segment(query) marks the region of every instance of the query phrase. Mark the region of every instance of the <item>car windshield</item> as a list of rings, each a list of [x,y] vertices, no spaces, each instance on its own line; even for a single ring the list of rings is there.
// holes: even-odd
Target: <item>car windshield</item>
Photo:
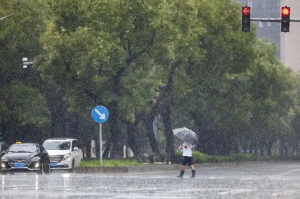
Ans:
[[[70,149],[70,145],[71,145],[69,141],[45,141],[43,145],[46,150],[68,150]]]
[[[7,152],[8,153],[32,153],[37,151],[37,149],[36,145],[32,144],[15,144],[11,146]]]

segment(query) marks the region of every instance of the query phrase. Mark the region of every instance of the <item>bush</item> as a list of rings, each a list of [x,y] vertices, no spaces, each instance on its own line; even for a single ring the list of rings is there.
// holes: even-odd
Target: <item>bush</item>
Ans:
[[[216,163],[227,162],[224,160],[226,160],[225,156],[210,156],[209,160],[210,159],[209,163],[210,162],[212,163]]]
[[[195,165],[196,164],[209,163],[213,163],[232,162],[237,162],[252,161],[263,160],[267,160],[268,158],[260,156],[257,156],[253,154],[234,154],[227,156],[219,156],[207,155],[203,153],[195,151],[192,152],[192,153]],[[176,151],[175,154],[175,158],[174,163],[180,164],[182,160],[182,152]]]
[[[196,164],[206,163],[208,159],[207,160],[207,155],[206,155],[203,153],[195,151],[193,151],[192,154],[194,161],[195,165]]]
[[[253,161],[264,160],[268,160],[271,158],[260,156],[259,156],[252,154],[233,154],[226,156],[221,156],[207,155],[203,153],[196,151],[192,151],[192,155],[194,160],[194,164],[213,163],[232,162],[238,162]],[[182,160],[182,151],[175,151],[175,155],[174,159],[173,164],[181,164]],[[164,162],[165,160],[165,152],[160,153],[160,162]],[[148,155],[149,162],[153,163],[153,154],[149,154],[151,155]]]
[[[193,151],[192,154],[194,161],[195,164],[198,164],[207,162],[207,155],[206,155],[203,153],[195,151]],[[182,152],[180,151],[176,151],[175,154],[174,163],[181,164],[182,160]]]
[[[250,161],[257,160],[258,156],[256,156],[253,154],[232,154],[231,156],[230,154],[231,161],[236,162]]]

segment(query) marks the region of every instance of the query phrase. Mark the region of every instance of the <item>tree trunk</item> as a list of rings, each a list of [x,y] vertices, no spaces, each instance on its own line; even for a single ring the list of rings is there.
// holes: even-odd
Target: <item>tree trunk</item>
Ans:
[[[193,118],[198,128],[199,135],[199,142],[197,147],[198,151],[211,155],[216,155],[216,151],[214,146],[215,140],[214,132],[210,130],[209,129],[199,114],[200,113],[194,112],[196,111],[191,111],[190,114]]]
[[[108,107],[110,112],[110,115],[108,121],[110,129],[112,142],[112,147],[111,154],[112,158],[117,159],[123,159],[123,144],[126,144],[122,142],[121,136],[121,132],[119,128],[118,117],[118,105],[116,101],[111,101],[113,102],[110,102]]]
[[[155,117],[150,116],[146,116],[144,119],[144,123],[146,127],[146,131],[149,142],[153,153],[153,162],[161,161],[160,160],[160,152],[157,140],[153,132],[153,118]]]
[[[67,112],[66,115],[66,126],[65,124],[66,128],[65,130],[66,134],[66,137],[74,137],[75,135],[79,135],[78,128],[78,123],[79,125],[78,118],[79,120],[78,115],[77,113],[73,113]],[[77,136],[76,138],[78,138]]]
[[[280,139],[280,155],[281,157],[285,157],[285,147],[284,144],[285,146],[284,141],[283,139]]]
[[[255,141],[254,144],[254,153],[257,157],[258,153],[258,148],[257,141]]]
[[[138,158],[139,162],[145,162],[146,160],[146,159],[142,153],[141,153],[139,148],[137,144],[136,137],[137,132],[136,129],[136,123],[132,123],[128,122],[127,125],[127,133],[128,137],[127,138],[129,147],[130,147],[136,157]]]
[[[267,143],[266,141],[267,155],[268,156],[270,157],[272,154],[272,149],[273,141],[268,141]]]
[[[237,141],[234,146],[234,153],[236,154],[240,153],[239,147],[239,143]]]
[[[253,142],[251,141],[249,145],[249,153],[251,153],[252,155],[253,151]]]
[[[105,159],[106,158],[107,160],[111,147],[111,137],[107,139],[105,147],[103,154],[103,158]]]
[[[166,140],[166,148],[165,153],[166,151],[165,161],[167,165],[170,162],[174,162],[175,154],[174,139],[173,130],[172,132],[171,117],[171,109],[169,105],[166,105],[164,112],[162,114],[163,121],[164,125],[164,129]]]
[[[264,156],[264,144],[265,143],[261,142],[259,144],[260,153],[259,154],[260,156]]]
[[[86,155],[87,157],[85,158],[89,158],[87,159],[91,158],[91,140],[89,140],[85,143],[86,149]]]

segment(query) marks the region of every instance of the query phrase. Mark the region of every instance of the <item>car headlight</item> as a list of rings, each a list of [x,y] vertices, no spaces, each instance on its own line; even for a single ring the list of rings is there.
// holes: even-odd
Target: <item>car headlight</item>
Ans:
[[[65,160],[71,157],[71,153],[66,154],[64,155],[62,160]]]
[[[38,162],[40,159],[40,157],[35,157],[30,160],[33,162]]]
[[[1,161],[8,161],[8,159],[4,157],[3,158],[2,156]]]

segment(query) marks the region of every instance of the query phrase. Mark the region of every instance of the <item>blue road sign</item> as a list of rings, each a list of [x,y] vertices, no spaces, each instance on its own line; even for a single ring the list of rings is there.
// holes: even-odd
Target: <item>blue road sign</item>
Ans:
[[[98,123],[103,123],[107,120],[109,116],[109,112],[107,108],[103,106],[98,106],[94,107],[92,111],[91,116],[94,121]]]

